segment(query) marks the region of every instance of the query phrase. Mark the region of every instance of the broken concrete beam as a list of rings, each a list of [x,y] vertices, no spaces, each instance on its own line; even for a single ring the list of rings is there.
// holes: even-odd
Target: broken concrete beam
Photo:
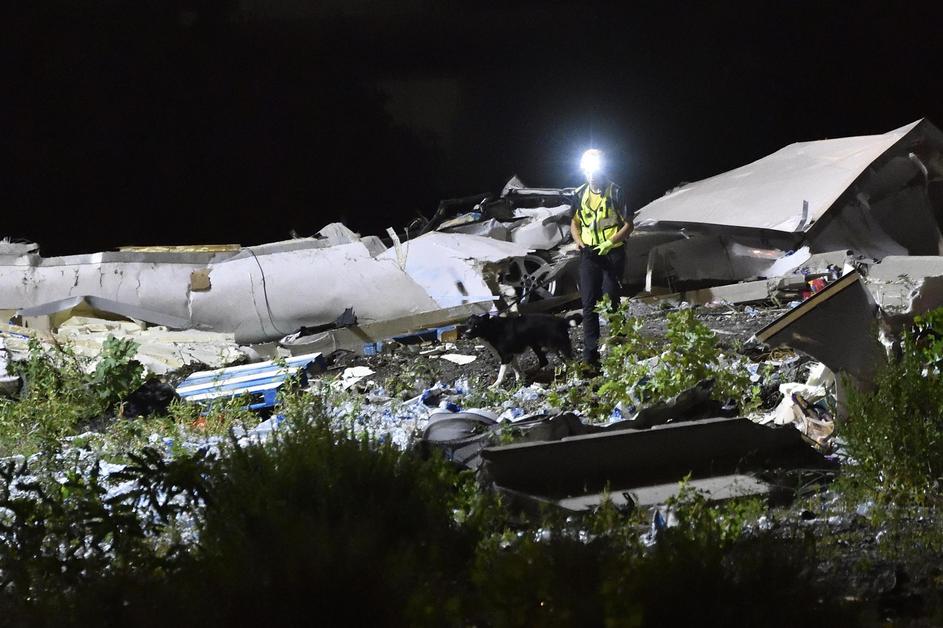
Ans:
[[[330,330],[314,335],[301,337],[289,342],[284,342],[280,344],[294,355],[298,355],[317,351],[328,355],[338,350],[345,350],[366,355],[375,350],[377,341],[383,341],[412,332],[439,327],[443,327],[466,320],[470,315],[487,313],[491,303],[471,303],[450,308],[440,309],[385,321]]]
[[[644,304],[657,305],[665,303],[675,304],[686,302],[695,305],[704,305],[715,302],[724,302],[734,304],[752,303],[765,301],[772,297],[791,290],[798,283],[802,287],[806,287],[804,278],[800,276],[788,276],[712,287],[694,290],[683,291],[665,295],[642,297],[635,300]]]
[[[779,429],[764,427],[742,417],[670,424],[646,430],[625,430],[570,437],[558,441],[517,444],[487,448],[481,451],[484,464],[483,472],[499,487],[555,499],[600,492],[607,488],[612,492],[678,481],[690,473],[694,479],[764,468],[824,464],[824,459],[811,448],[793,428]]]
[[[865,280],[866,285],[881,308],[894,315],[908,314],[915,315],[943,305],[943,295],[935,296],[934,284],[938,283],[943,275],[943,256],[890,256],[869,266]]]
[[[880,261],[870,265],[867,272],[867,279],[874,281],[891,282],[905,280],[915,281],[925,277],[938,276],[943,276],[943,256],[888,256]]]
[[[865,387],[871,384],[878,368],[885,361],[885,352],[877,337],[877,307],[857,271],[852,271],[827,286],[759,331],[755,335],[758,340],[773,347],[783,345],[803,352],[823,363],[835,373],[843,372],[849,374]]]
[[[306,238],[218,252],[115,252],[47,259],[36,255],[0,256],[0,309],[29,309],[77,297],[106,300],[124,307],[130,317],[172,327],[232,333],[240,343],[266,342],[302,328],[330,323],[345,307],[353,307],[364,323],[384,321],[471,302],[495,300],[483,274],[484,269],[529,252],[526,246],[474,236],[434,233],[410,241],[401,247],[402,259],[393,252],[380,253],[341,225],[328,225],[325,238]]]
[[[602,492],[560,499],[554,504],[569,511],[582,512],[594,510],[606,500],[611,501],[617,508],[645,508],[663,504],[680,493],[680,482],[668,482],[668,483],[639,487],[617,492]],[[714,502],[745,497],[758,496],[768,494],[771,489],[771,485],[755,477],[745,474],[731,474],[713,477],[689,480],[686,486],[703,494],[707,499]]]
[[[813,254],[801,267],[801,271],[807,274],[822,273],[827,273],[830,267],[844,268],[846,264],[857,261],[852,250],[844,250],[831,251]]]

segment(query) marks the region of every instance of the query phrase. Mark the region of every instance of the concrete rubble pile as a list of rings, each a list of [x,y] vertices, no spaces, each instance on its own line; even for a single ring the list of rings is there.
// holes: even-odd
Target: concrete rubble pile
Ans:
[[[774,399],[751,417],[726,416],[697,388],[625,417],[615,411],[604,426],[548,404],[549,387],[536,382],[522,387],[498,407],[469,407],[468,399],[482,399],[465,374],[435,383],[407,399],[383,387],[373,371],[390,360],[387,349],[421,342],[413,360],[448,364],[459,373],[486,367],[475,346],[455,345],[460,323],[472,314],[497,310],[555,310],[577,298],[577,258],[569,233],[569,189],[529,188],[514,176],[500,192],[443,201],[433,216],[381,237],[359,235],[335,222],[315,236],[249,247],[130,247],[118,251],[54,258],[41,258],[35,245],[0,241],[0,313],[15,324],[0,326],[0,386],[11,387],[5,362],[23,358],[30,336],[50,344],[71,341],[81,355],[94,356],[109,335],[134,338],[140,345],[138,359],[152,372],[165,375],[195,363],[211,368],[210,389],[232,381],[245,388],[248,371],[259,374],[258,390],[272,391],[293,372],[310,368],[312,390],[330,387],[338,402],[329,408],[335,419],[406,448],[419,441],[480,472],[513,499],[582,510],[608,497],[622,504],[660,503],[685,474],[718,499],[773,490],[762,472],[776,466],[829,468],[835,422],[846,414],[844,381],[867,389],[900,334],[916,316],[943,305],[943,134],[925,119],[884,134],[796,143],[735,170],[676,188],[637,212],[624,277],[631,309],[655,320],[669,310],[691,307],[732,314],[754,336],[741,351],[764,357],[741,360],[752,382],[773,388]],[[519,441],[502,445],[501,434],[512,425]],[[260,362],[258,369],[220,368],[243,361]],[[260,434],[276,429],[278,417],[271,417]],[[286,357],[298,362],[289,368],[271,360]],[[260,406],[274,405],[269,392]]]

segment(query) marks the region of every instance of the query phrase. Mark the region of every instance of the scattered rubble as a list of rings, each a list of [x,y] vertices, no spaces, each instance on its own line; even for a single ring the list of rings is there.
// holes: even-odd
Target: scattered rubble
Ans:
[[[0,394],[16,394],[19,379],[7,373],[7,362],[23,359],[30,337],[48,346],[69,342],[80,356],[94,357],[109,336],[135,339],[136,357],[150,373],[176,378],[203,367],[175,386],[182,399],[199,400],[249,394],[251,409],[271,410],[279,388],[293,375],[326,399],[333,418],[348,427],[406,447],[421,441],[445,448],[456,461],[475,466],[482,457],[502,479],[501,462],[509,452],[564,451],[619,443],[612,456],[644,461],[635,444],[654,440],[681,444],[690,433],[749,433],[751,438],[715,437],[743,453],[765,439],[802,439],[825,452],[844,413],[843,380],[867,388],[900,334],[917,315],[943,305],[943,241],[937,220],[943,213],[928,190],[943,178],[943,133],[923,119],[885,134],[793,144],[742,168],[676,189],[639,210],[629,248],[624,285],[644,290],[625,304],[645,336],[664,337],[667,312],[693,307],[733,366],[745,371],[762,404],[745,419],[731,417],[737,407],[712,399],[708,380],[669,399],[654,399],[639,407],[609,407],[604,416],[579,416],[550,402],[558,388],[590,383],[564,379],[550,367],[537,371],[531,355],[524,359],[528,379],[518,390],[485,391],[498,365],[487,350],[461,338],[461,323],[471,315],[504,310],[558,310],[578,297],[569,221],[568,189],[529,188],[514,176],[498,195],[482,194],[443,201],[433,216],[379,236],[362,236],[335,222],[314,236],[255,246],[129,247],[119,251],[44,259],[35,245],[0,241],[0,308],[13,324],[0,326]],[[594,453],[579,472],[551,460],[546,471],[567,468],[567,481],[637,491],[676,480],[706,454],[711,437],[675,458],[661,458],[666,474],[640,480],[639,469],[616,473]],[[729,477],[753,477],[728,464],[717,478],[695,477],[726,495]],[[539,498],[568,499],[568,490],[541,485]],[[517,493],[536,490],[517,480],[498,485]],[[280,424],[276,415],[255,433],[265,436]],[[507,436],[543,444],[501,445]],[[744,479],[754,493],[762,486]]]

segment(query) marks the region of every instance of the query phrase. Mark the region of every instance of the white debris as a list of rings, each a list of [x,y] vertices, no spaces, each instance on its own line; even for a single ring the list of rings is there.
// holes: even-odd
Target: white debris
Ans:
[[[865,171],[877,158],[916,128],[920,120],[885,134],[842,138],[791,144],[770,155],[734,170],[686,185],[654,201],[640,210],[636,219],[637,226],[661,222],[699,223],[791,232],[805,232],[824,215],[858,175]]]
[[[514,217],[527,219],[511,231],[511,241],[534,249],[549,250],[563,243],[569,236],[569,221],[566,217],[572,210],[568,204],[555,207],[543,208],[518,208],[514,210]]]
[[[835,376],[824,364],[818,363],[811,368],[809,376],[805,383],[791,382],[780,384],[779,389],[784,397],[774,410],[754,419],[757,422],[762,424],[773,423],[777,425],[794,425],[799,431],[820,444],[824,444],[834,431],[834,421],[822,417],[812,416],[803,409],[803,405],[811,406],[835,393]]]
[[[526,246],[479,236],[455,233],[431,232],[404,243],[402,247],[406,274],[424,289],[439,307],[446,308],[468,303],[491,301],[496,297],[482,275],[486,266],[526,255],[532,250]],[[397,255],[395,247],[378,256],[377,260],[396,261]]]
[[[4,338],[0,336],[0,395],[11,395],[15,393],[18,387],[18,377],[13,375],[8,374],[8,363],[9,361]]]
[[[213,367],[221,367],[244,359],[244,355],[230,334],[194,330],[172,331],[163,326],[149,327],[142,323],[130,321],[117,321],[75,316],[62,323],[57,332],[51,335],[35,334],[44,345],[69,344],[77,355],[88,359],[87,368],[93,370],[101,354],[104,343],[111,337],[131,339],[139,345],[134,358],[142,364],[147,372],[160,375],[191,364],[203,364]],[[24,334],[6,334],[5,345],[12,359],[25,359],[28,351],[29,330],[23,329]]]
[[[370,375],[374,374],[373,370],[365,366],[347,367],[339,379],[335,381],[332,385],[335,389],[347,390],[357,383]]]
[[[477,356],[468,355],[460,354],[444,354],[439,358],[459,365],[465,365],[469,364],[473,362],[477,359]]]

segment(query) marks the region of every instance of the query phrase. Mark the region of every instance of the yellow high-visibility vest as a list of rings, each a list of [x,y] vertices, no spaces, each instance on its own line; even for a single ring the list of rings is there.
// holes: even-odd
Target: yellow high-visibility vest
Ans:
[[[578,216],[581,224],[580,236],[584,244],[591,246],[596,246],[615,235],[624,224],[623,219],[612,206],[612,193],[613,183],[610,183],[607,189],[601,194],[591,192],[589,184],[584,184],[577,192],[579,200]],[[614,248],[622,246],[623,242],[618,242]]]

